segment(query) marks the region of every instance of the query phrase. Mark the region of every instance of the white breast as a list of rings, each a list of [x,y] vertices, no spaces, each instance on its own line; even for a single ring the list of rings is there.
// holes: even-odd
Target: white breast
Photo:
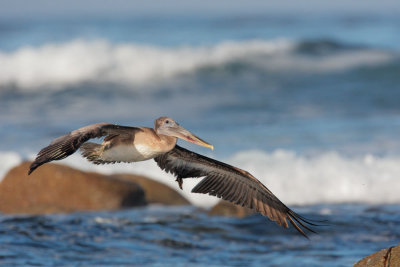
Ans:
[[[139,144],[134,146],[118,145],[104,151],[101,156],[104,160],[111,161],[134,162],[147,160],[155,157],[161,153],[159,151],[155,151],[148,146],[144,145],[139,145]]]

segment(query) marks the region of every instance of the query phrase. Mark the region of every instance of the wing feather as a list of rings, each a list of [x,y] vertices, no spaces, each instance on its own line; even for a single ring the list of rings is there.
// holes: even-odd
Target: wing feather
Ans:
[[[74,153],[84,143],[89,140],[93,138],[99,138],[105,136],[130,135],[136,131],[142,130],[140,128],[116,125],[108,123],[97,123],[80,128],[65,135],[57,138],[52,141],[49,145],[41,150],[38,154],[35,160],[31,165],[28,174],[31,174],[35,169],[44,164],[51,161],[56,160],[60,160],[65,158]]]
[[[245,171],[227,164],[198,154],[175,145],[175,148],[169,152],[156,157],[155,160],[160,168],[175,175],[177,178],[204,177],[192,190],[193,193],[200,193],[212,195],[242,206],[255,210],[265,216],[276,222],[277,224],[287,228],[288,224],[287,220],[303,235],[307,237],[303,229],[316,233],[307,225],[316,225],[295,213],[284,204],[266,187],[257,179],[249,173]]]

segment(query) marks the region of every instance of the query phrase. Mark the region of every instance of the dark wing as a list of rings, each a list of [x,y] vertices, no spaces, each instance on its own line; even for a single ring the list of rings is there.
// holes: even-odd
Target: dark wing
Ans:
[[[37,168],[43,164],[55,160],[60,160],[65,158],[74,153],[84,143],[90,139],[95,138],[99,138],[105,136],[127,135],[131,135],[137,131],[141,131],[141,129],[136,127],[132,127],[116,125],[108,123],[97,123],[80,128],[65,135],[57,138],[52,141],[49,145],[41,150],[38,154],[35,160],[31,165],[28,174],[30,174]]]
[[[287,219],[302,235],[307,236],[301,227],[315,233],[314,231],[304,224],[315,225],[294,212],[285,205],[266,187],[257,179],[249,173],[243,170],[198,154],[185,149],[176,145],[174,149],[169,152],[154,158],[160,168],[175,175],[178,179],[193,177],[206,177],[192,189],[192,193],[200,193],[212,195],[242,206],[255,210],[265,216],[276,222],[280,226],[288,227]]]

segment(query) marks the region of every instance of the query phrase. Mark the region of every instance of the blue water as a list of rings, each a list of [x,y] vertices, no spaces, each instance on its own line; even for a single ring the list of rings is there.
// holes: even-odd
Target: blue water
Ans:
[[[321,15],[226,15],[220,16],[201,14],[195,16],[157,17],[153,16],[64,19],[0,19],[0,159],[0,172],[4,173],[19,161],[30,158],[55,137],[88,124],[104,121],[128,125],[151,126],[157,116],[168,115],[215,146],[215,152],[180,143],[199,152],[246,167],[299,213],[308,218],[327,220],[329,225],[317,227],[318,234],[307,240],[292,230],[282,230],[259,215],[243,219],[211,217],[193,207],[149,207],[121,211],[33,216],[0,215],[0,263],[10,265],[152,265],[195,266],[214,265],[255,266],[349,266],[361,258],[377,250],[398,244],[400,232],[398,167],[400,163],[400,15],[343,14]],[[261,158],[267,161],[255,165]],[[75,161],[75,167],[85,167]],[[155,173],[148,169],[149,176]]]
[[[312,236],[309,241],[293,231],[285,231],[260,216],[253,216],[241,219],[208,216],[194,207],[179,207],[167,208],[158,206],[114,212],[95,212],[39,216],[0,216],[1,247],[0,254],[2,264],[17,265],[89,265],[93,266],[114,265],[120,266],[137,265],[168,266],[266,266],[350,266],[371,251],[390,246],[400,238],[398,223],[397,208],[392,206],[380,207],[358,205],[320,206],[301,207],[297,209],[308,216],[320,217],[322,212],[331,225],[317,228],[320,234]]]

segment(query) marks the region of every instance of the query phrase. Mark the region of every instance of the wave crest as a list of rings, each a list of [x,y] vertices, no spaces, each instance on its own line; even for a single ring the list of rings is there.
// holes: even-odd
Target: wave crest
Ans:
[[[103,40],[88,41],[84,40],[76,40],[59,44],[48,44],[38,47],[27,47],[8,53],[0,53],[0,66],[4,66],[0,72],[0,87],[15,87],[25,90],[35,90],[44,88],[58,89],[87,82],[96,83],[115,83],[129,86],[168,79],[180,74],[191,73],[203,67],[209,66],[222,67],[227,64],[238,61],[246,64],[250,64],[265,71],[284,71],[309,72],[334,71],[368,65],[382,64],[392,58],[391,53],[368,49],[344,49],[341,45],[338,50],[330,44],[328,52],[316,55],[314,49],[326,49],[326,44],[321,45],[317,42],[311,45],[313,49],[309,50],[310,43],[298,43],[282,39],[269,41],[262,40],[244,41],[227,41],[211,46],[186,46],[167,48],[148,45],[130,44],[113,44]]]
[[[132,44],[123,44],[113,45],[106,41],[92,41],[76,40],[62,44],[49,44],[36,48],[23,48],[8,54],[0,53],[0,61],[2,66],[8,66],[0,74],[0,85],[12,85],[23,89],[43,87],[61,87],[86,82],[103,82],[120,83],[128,85],[169,78],[180,73],[190,72],[205,65],[219,65],[231,60],[242,58],[252,54],[270,54],[280,50],[289,50],[292,44],[284,40],[271,42],[260,41],[238,42],[226,42],[210,47],[191,47],[165,48],[153,46]]]
[[[250,151],[238,153],[232,160],[238,165],[253,172],[253,175],[259,178],[284,202],[298,205],[325,203],[364,203],[375,204],[400,203],[398,175],[400,171],[400,157],[396,156],[377,157],[371,154],[360,156],[347,157],[336,152],[327,152],[309,157],[299,155],[291,151],[278,150],[272,153],[267,153],[260,151]]]
[[[301,205],[327,203],[354,203],[385,204],[400,203],[400,184],[397,179],[400,172],[400,156],[394,156],[378,157],[371,155],[349,157],[333,152],[326,152],[318,155],[310,156],[299,155],[292,151],[278,150],[269,154],[263,151],[242,151],[225,161],[250,172],[269,188],[279,198],[287,205]],[[62,163],[87,171],[95,171],[107,174],[116,173],[133,173],[146,176],[175,188],[194,204],[200,206],[209,207],[218,202],[217,198],[201,194],[194,194],[189,192],[201,179],[185,179],[183,185],[184,191],[179,190],[173,176],[160,170],[153,161],[139,162],[132,164],[123,163],[116,165],[92,165],[78,155],[73,155],[65,159]],[[5,174],[7,170],[19,163],[22,159],[15,153],[0,153],[0,160],[6,164],[0,165],[0,175]]]

